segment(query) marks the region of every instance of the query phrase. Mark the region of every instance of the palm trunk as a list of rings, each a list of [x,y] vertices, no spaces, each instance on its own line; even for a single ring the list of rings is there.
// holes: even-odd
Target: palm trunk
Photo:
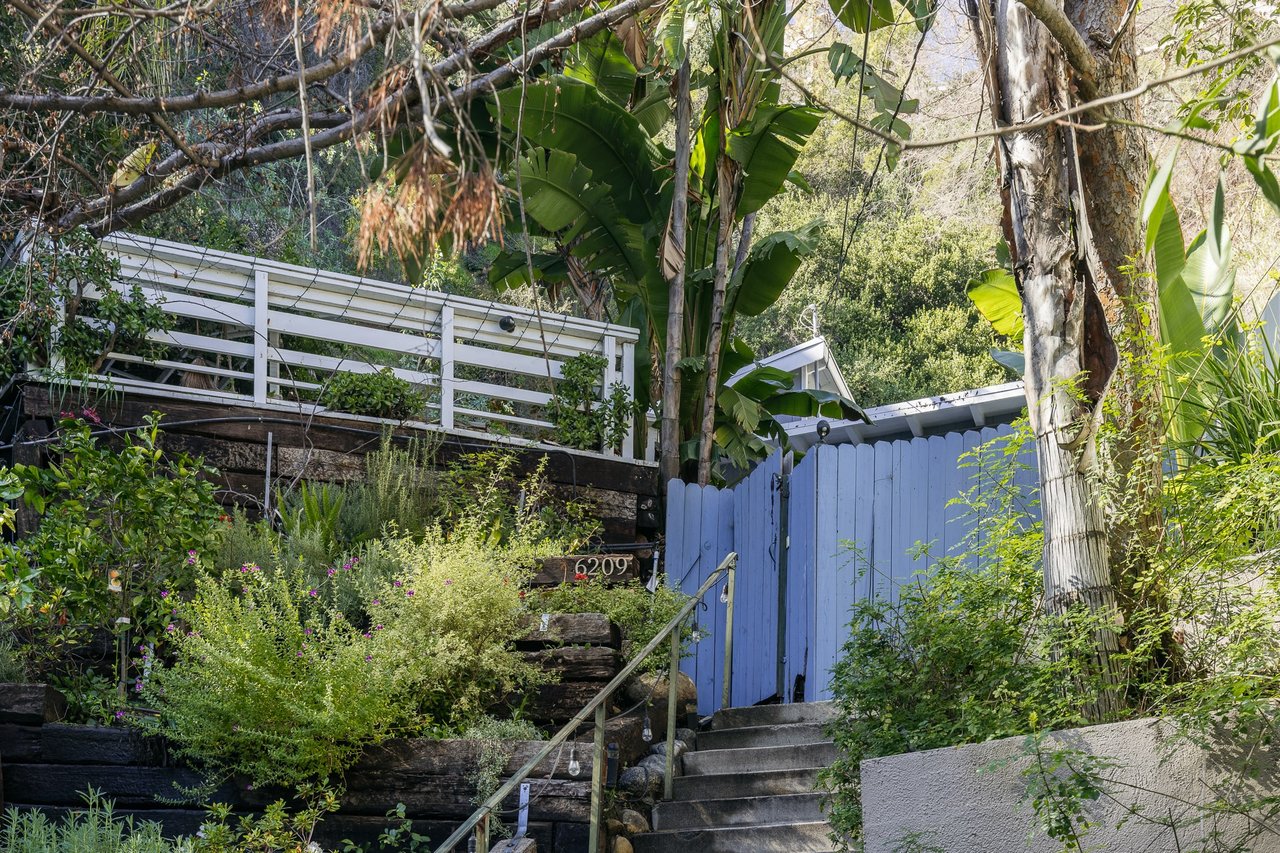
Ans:
[[[671,214],[667,245],[663,247],[664,267],[669,279],[669,300],[666,334],[666,345],[662,384],[661,444],[660,471],[664,483],[680,476],[680,411],[681,371],[678,364],[682,356],[684,332],[686,250],[691,110],[690,83],[690,66],[687,57],[676,74],[676,137]],[[665,262],[668,257],[672,260],[669,265]]]
[[[727,154],[721,153],[717,162],[717,181],[719,197],[718,226],[708,340],[706,351],[705,375],[706,379],[699,449],[698,484],[706,486],[710,481],[714,440],[720,357],[723,341],[724,310],[729,273],[729,253],[735,209],[734,172]]]

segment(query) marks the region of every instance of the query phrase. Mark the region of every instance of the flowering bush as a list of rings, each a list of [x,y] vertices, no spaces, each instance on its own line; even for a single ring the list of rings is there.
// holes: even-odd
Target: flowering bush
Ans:
[[[143,693],[163,711],[161,727],[183,755],[201,761],[213,776],[244,775],[255,785],[270,783],[293,786],[336,773],[353,761],[362,748],[399,732],[415,729],[419,719],[409,687],[412,661],[399,657],[400,647],[388,642],[381,625],[365,630],[319,602],[319,591],[293,572],[267,572],[252,564],[217,575],[200,576],[193,599],[176,607],[178,615],[165,629],[175,639],[176,655],[171,666],[156,665]]]
[[[347,561],[315,579],[294,562],[266,568],[252,564],[199,579],[192,600],[176,605],[176,618],[164,627],[177,649],[171,666],[155,665],[143,694],[163,711],[158,725],[185,756],[202,761],[215,778],[242,774],[254,784],[297,785],[334,775],[350,765],[364,748],[393,735],[455,734],[509,692],[546,677],[514,651],[512,643],[520,634],[521,589],[538,557],[558,551],[559,543],[539,537],[539,523],[519,524],[505,545],[492,544],[482,520],[463,519],[447,534],[435,526],[419,537],[404,536],[369,545],[370,558],[395,569],[388,579],[374,583],[370,574],[357,578],[355,562]],[[354,590],[366,596],[356,616],[346,615],[335,603]]]
[[[454,731],[484,713],[498,697],[545,678],[541,671],[527,664],[510,644],[521,635],[521,589],[528,580],[539,558],[556,552],[555,544],[530,540],[517,533],[506,545],[490,545],[487,528],[473,520],[459,524],[448,536],[437,527],[420,538],[406,537],[387,541],[381,548],[404,571],[368,604],[371,617],[387,629],[386,640],[400,656],[412,660],[416,676],[414,688],[421,712],[436,730]]]

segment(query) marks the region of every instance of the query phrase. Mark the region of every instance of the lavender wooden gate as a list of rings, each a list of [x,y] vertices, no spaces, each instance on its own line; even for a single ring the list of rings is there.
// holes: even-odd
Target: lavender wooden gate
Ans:
[[[891,597],[934,559],[955,549],[978,525],[966,508],[950,502],[971,488],[997,487],[975,459],[962,464],[963,454],[1012,430],[1003,426],[926,438],[813,448],[793,469],[781,454],[775,454],[732,488],[699,487],[672,480],[668,487],[666,567],[669,585],[687,590],[696,588],[729,551],[739,552],[731,704],[746,706],[781,694],[783,701],[829,699],[829,674],[847,637],[851,604],[877,594]],[[720,705],[726,607],[712,597],[698,615],[701,637],[682,667],[698,684],[700,713],[710,713]],[[1029,501],[1036,488],[1034,450],[1028,449],[1012,485]],[[929,545],[927,554],[918,552],[917,545]]]

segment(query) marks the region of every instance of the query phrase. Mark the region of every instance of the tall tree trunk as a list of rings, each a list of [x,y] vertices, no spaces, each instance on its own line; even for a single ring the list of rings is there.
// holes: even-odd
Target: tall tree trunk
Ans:
[[[999,145],[1006,210],[1005,226],[1024,303],[1027,401],[1039,459],[1045,541],[1043,559],[1047,610],[1057,615],[1080,605],[1097,615],[1096,664],[1103,687],[1085,712],[1093,719],[1106,719],[1118,709],[1123,699],[1115,656],[1121,617],[1095,463],[1096,432],[1118,362],[1114,330],[1128,341],[1134,317],[1152,316],[1151,292],[1134,290],[1122,268],[1141,259],[1143,248],[1137,225],[1141,184],[1134,181],[1135,168],[1145,169],[1145,151],[1137,137],[1077,139],[1086,135],[1067,125],[1013,131]],[[1075,90],[1087,97],[1106,93],[1126,78],[1102,43],[1126,21],[1125,4],[1116,0],[1072,0],[1068,10],[1051,0],[981,0],[970,8],[997,124],[1011,129],[1071,106]],[[1160,419],[1146,398],[1123,401],[1142,417]],[[1123,50],[1132,43],[1123,33],[1114,45]],[[1096,229],[1106,230],[1106,239],[1095,240]]]
[[[719,198],[718,223],[708,341],[706,350],[704,407],[700,435],[698,471],[697,483],[706,486],[710,481],[714,440],[720,357],[723,341],[724,310],[729,273],[729,253],[736,207],[736,170],[726,152],[722,141],[720,154],[717,160],[717,183]],[[722,130],[727,124],[725,113],[722,113]]]
[[[691,118],[690,67],[687,56],[677,71],[675,84],[676,114],[676,136],[671,214],[667,237],[663,246],[663,268],[669,282],[669,299],[666,334],[666,344],[662,386],[661,443],[660,470],[663,483],[680,476],[680,411],[681,371],[678,365],[683,352],[688,191],[691,140],[690,129]]]

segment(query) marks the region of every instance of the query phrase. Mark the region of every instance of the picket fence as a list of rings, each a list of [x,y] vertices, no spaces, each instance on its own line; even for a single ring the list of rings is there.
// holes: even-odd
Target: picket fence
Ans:
[[[875,596],[894,597],[903,584],[919,582],[919,573],[942,555],[958,552],[966,538],[982,527],[970,508],[952,500],[975,488],[982,492],[1004,487],[993,477],[994,464],[971,453],[978,447],[1013,432],[1009,425],[905,440],[814,447],[798,464],[777,452],[732,488],[699,487],[676,480],[668,484],[666,562],[667,584],[682,590],[696,589],[729,551],[738,551],[733,647],[732,706],[751,705],[777,695],[784,701],[830,699],[830,672],[849,633],[850,609],[855,601]],[[697,683],[700,713],[711,713],[721,705],[725,606],[712,596],[698,614],[697,641],[681,667]],[[1034,510],[1037,481],[1034,449],[1028,445],[1018,458],[1019,467],[1010,484],[1020,502]]]

